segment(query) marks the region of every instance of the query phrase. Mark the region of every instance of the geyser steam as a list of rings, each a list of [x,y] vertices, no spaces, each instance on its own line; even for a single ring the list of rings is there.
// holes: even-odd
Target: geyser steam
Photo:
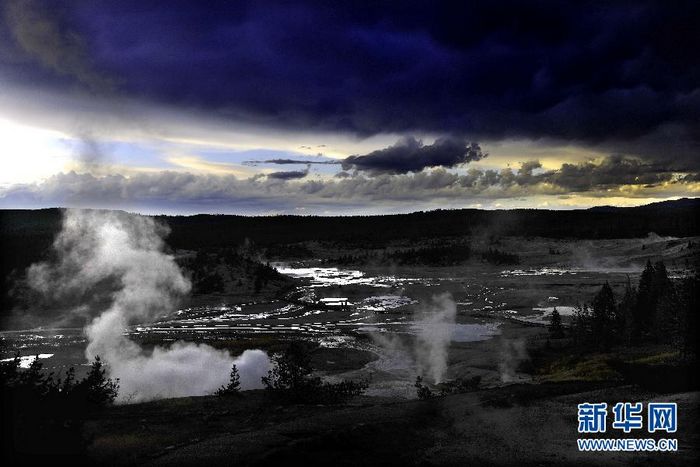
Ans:
[[[261,376],[267,374],[270,364],[267,354],[258,350],[247,351],[235,360],[228,352],[217,350],[207,345],[178,342],[169,348],[157,347],[149,354],[125,335],[126,326],[135,322],[150,321],[172,310],[180,297],[189,292],[191,284],[182,274],[173,257],[163,252],[163,238],[168,228],[146,217],[119,212],[65,210],[62,228],[53,245],[58,258],[55,262],[35,264],[28,269],[29,284],[38,291],[61,296],[85,296],[93,291],[98,294],[107,290],[108,300],[85,330],[89,341],[86,353],[88,360],[98,355],[107,363],[110,376],[120,379],[119,400],[136,402],[158,398],[209,394],[227,381],[232,364],[237,364],[243,389],[259,388]],[[84,304],[75,308],[82,313],[86,312]]]
[[[414,364],[417,374],[436,384],[443,382],[446,374],[448,365],[449,347],[453,337],[457,307],[450,293],[445,293],[432,296],[429,302],[413,315],[415,319],[412,328],[416,334],[416,339],[409,344],[403,339],[396,335],[383,335],[379,333],[371,333],[372,339],[387,352],[391,359],[401,367],[408,358],[408,365]]]
[[[456,313],[456,305],[450,293],[444,293],[433,297],[430,305],[422,312],[422,319],[416,323],[418,338],[416,346],[416,359],[419,373],[431,378],[434,383],[442,382],[447,370],[448,351],[454,328]]]

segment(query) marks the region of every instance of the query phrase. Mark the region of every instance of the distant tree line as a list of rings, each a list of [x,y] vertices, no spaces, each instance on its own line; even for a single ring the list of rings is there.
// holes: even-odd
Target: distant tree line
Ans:
[[[590,305],[582,305],[576,310],[572,325],[573,338],[579,343],[589,345],[601,349],[607,349],[614,345],[622,345],[633,346],[648,343],[661,343],[672,344],[680,350],[683,359],[697,361],[698,339],[698,323],[700,279],[697,275],[676,280],[670,280],[665,264],[660,261],[653,264],[648,261],[635,288],[628,279],[624,294],[618,301],[607,281],[601,288]],[[553,313],[550,329],[554,332],[559,328]]]
[[[373,253],[369,252],[353,254],[348,253],[324,260],[325,264],[340,265],[357,265],[372,264],[385,265],[389,264],[415,266],[423,266],[446,267],[460,265],[473,258],[477,258],[484,262],[496,265],[516,265],[520,263],[519,255],[492,248],[482,252],[474,251],[468,243],[464,242],[423,246],[411,248],[405,248]]]
[[[281,274],[267,263],[263,263],[247,254],[232,248],[223,248],[219,249],[199,250],[194,255],[177,259],[179,264],[187,271],[193,286],[192,293],[197,294],[224,293],[234,290],[249,289],[255,293],[259,293],[268,287],[271,282],[282,283],[288,282],[288,278]]]
[[[394,263],[402,265],[450,266],[461,264],[471,258],[472,252],[470,245],[465,243],[457,243],[446,245],[437,245],[399,250],[391,252],[385,253],[383,259],[383,263]]]
[[[440,210],[407,214],[372,216],[262,216],[256,217],[212,215],[157,217],[167,223],[172,230],[168,243],[175,248],[227,246],[239,244],[246,238],[254,239],[259,245],[266,246],[314,241],[338,242],[345,246],[352,245],[362,248],[379,248],[395,240],[403,239],[413,241],[431,238],[450,238],[480,234],[553,238],[644,238],[649,232],[680,237],[700,236],[700,223],[697,215],[700,202],[695,198],[628,208],[603,207],[584,210],[556,211],[525,209],[495,211],[471,209]]]
[[[293,245],[311,241],[337,243],[345,248],[354,246],[365,249],[383,248],[395,240],[421,241],[427,239],[442,239],[484,234],[488,235],[557,238],[622,238],[645,237],[649,232],[680,237],[700,236],[699,199],[684,199],[630,208],[601,207],[586,210],[554,211],[521,209],[492,211],[471,209],[443,210],[396,215],[337,217],[295,216],[263,216],[253,217],[224,215],[160,216],[154,218],[169,225],[171,232],[166,241],[172,250],[196,250],[216,248],[237,248],[248,239],[253,239],[262,248],[270,249],[269,258],[274,256],[279,245]],[[52,243],[61,226],[62,209],[0,210],[0,305],[5,315],[15,304],[7,292],[30,264],[46,259]],[[302,248],[290,247],[294,250],[292,256],[302,257],[309,253]],[[213,278],[203,286],[218,289],[221,285]]]
[[[264,249],[266,258],[283,259],[288,259],[292,258],[301,260],[315,257],[313,251],[303,244],[294,243],[288,244],[275,244],[269,245]]]
[[[344,266],[375,264],[380,264],[382,256],[380,252],[366,252],[364,253],[357,253],[355,254],[349,253],[323,259],[322,262],[327,265]]]
[[[517,254],[505,252],[494,248],[490,248],[481,254],[482,260],[495,265],[516,265],[520,264],[520,259]]]

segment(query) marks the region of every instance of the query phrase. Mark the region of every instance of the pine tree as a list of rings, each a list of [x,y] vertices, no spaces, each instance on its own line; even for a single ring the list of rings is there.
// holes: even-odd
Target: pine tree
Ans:
[[[564,334],[561,317],[555,306],[551,316],[549,328],[549,332],[552,338],[563,338]]]
[[[584,303],[576,307],[573,319],[572,326],[574,341],[578,344],[583,344],[589,339],[590,335],[591,314],[587,304]]]
[[[667,269],[662,261],[659,261],[654,264],[654,273],[652,277],[653,307],[650,319],[652,326],[650,334],[657,340],[663,340],[667,341],[669,337],[668,332],[673,333],[673,322],[677,313],[677,306],[674,294],[673,285],[668,276]]]
[[[636,290],[632,287],[630,278],[628,276],[624,295],[619,305],[617,313],[617,326],[618,334],[627,345],[633,344],[639,338],[639,322],[635,312],[636,300]]]
[[[95,358],[91,365],[91,368],[86,377],[76,385],[76,390],[80,391],[88,402],[98,407],[107,405],[112,403],[117,397],[119,388],[118,379],[107,378],[106,374],[106,370],[99,356],[95,356]]]
[[[612,344],[614,336],[614,324],[616,320],[616,309],[613,291],[607,281],[595,297],[592,304],[592,325],[593,339],[600,347],[607,348]]]
[[[681,322],[682,336],[681,355],[686,361],[690,362],[697,368],[698,348],[700,344],[700,321],[698,318],[698,309],[700,309],[700,277],[696,273],[695,277],[684,279],[681,285]]]
[[[220,396],[236,394],[240,393],[240,378],[239,373],[235,364],[233,363],[228,384],[219,388],[215,393],[215,394]]]
[[[656,298],[654,284],[655,271],[651,261],[647,261],[645,268],[641,275],[638,287],[637,299],[635,309],[635,317],[638,329],[636,329],[635,341],[646,339],[649,335],[652,325],[652,319],[656,305]]]

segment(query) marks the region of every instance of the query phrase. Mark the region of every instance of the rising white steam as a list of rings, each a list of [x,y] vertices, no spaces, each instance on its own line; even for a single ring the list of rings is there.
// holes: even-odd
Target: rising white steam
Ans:
[[[431,301],[421,314],[420,319],[416,324],[418,335],[415,351],[418,373],[430,378],[436,384],[443,381],[448,365],[448,352],[454,329],[456,313],[456,304],[449,293],[444,293],[432,297]]]
[[[437,384],[443,382],[446,374],[448,365],[449,347],[455,331],[456,305],[450,293],[445,293],[433,296],[429,302],[416,311],[414,316],[415,320],[411,328],[415,332],[416,338],[411,344],[397,335],[386,335],[379,333],[372,333],[371,337],[375,343],[383,349],[384,355],[375,366],[379,366],[382,370],[395,372],[409,367],[428,381]],[[415,377],[415,373],[411,372],[409,378]]]
[[[525,339],[520,338],[516,339],[502,339],[501,343],[499,369],[501,381],[504,383],[518,382],[520,378],[517,372],[518,366],[523,362],[528,360],[529,358]]]
[[[65,210],[63,228],[54,243],[58,261],[33,265],[28,271],[29,284],[36,290],[56,296],[84,296],[92,291],[103,293],[108,290],[108,300],[85,330],[89,341],[86,354],[89,360],[98,355],[107,363],[109,375],[120,379],[120,400],[134,402],[166,397],[209,394],[227,381],[232,364],[237,364],[243,389],[260,387],[260,379],[269,369],[270,361],[263,351],[248,351],[235,360],[229,353],[204,345],[179,342],[168,348],[157,347],[149,354],[125,335],[127,325],[137,322],[147,322],[173,310],[179,298],[190,291],[190,283],[182,274],[173,257],[163,252],[163,238],[168,229],[150,218],[119,212]],[[78,311],[85,313],[84,304]]]

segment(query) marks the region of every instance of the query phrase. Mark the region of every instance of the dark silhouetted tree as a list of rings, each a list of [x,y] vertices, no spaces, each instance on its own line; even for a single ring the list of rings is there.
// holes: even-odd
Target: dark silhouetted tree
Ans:
[[[234,363],[231,370],[228,384],[224,386],[223,385],[217,390],[215,394],[220,396],[233,395],[240,393],[240,378],[237,367]]]
[[[677,299],[673,285],[668,276],[667,270],[663,262],[659,261],[654,264],[654,270],[652,278],[652,284],[653,308],[651,316],[651,328],[648,333],[654,340],[664,342],[672,342],[677,331],[677,318],[678,314],[675,308]]]
[[[640,325],[638,317],[636,313],[636,302],[637,304],[636,290],[632,287],[630,279],[628,275],[624,294],[619,304],[617,314],[617,331],[623,343],[630,345],[637,339],[640,334]]]
[[[616,319],[616,309],[613,291],[608,282],[606,282],[598,293],[594,298],[592,305],[591,328],[592,338],[598,347],[607,348],[612,344],[615,336],[614,334]]]
[[[73,369],[68,370],[63,380],[53,374],[45,372],[39,359],[35,358],[28,369],[21,369],[19,356],[8,362],[0,362],[0,393],[2,401],[2,453],[7,465],[44,463],[49,457],[60,461],[81,464],[85,461],[86,442],[82,434],[82,427],[87,416],[115,399],[119,387],[116,382],[106,377],[101,361],[96,359],[86,377],[76,383]]]
[[[112,403],[117,398],[119,386],[118,379],[114,380],[106,377],[106,370],[99,356],[96,356],[86,377],[75,385],[74,391],[81,395],[90,404],[94,407],[102,407]]]
[[[591,325],[592,319],[590,310],[587,304],[584,303],[576,307],[572,322],[572,328],[574,340],[576,344],[584,344],[591,340]]]
[[[308,349],[301,343],[293,342],[285,352],[273,356],[273,366],[266,377],[261,378],[266,389],[274,391],[281,396],[282,401],[299,403],[316,403],[320,402],[333,403],[341,402],[349,398],[362,394],[368,386],[368,381],[357,382],[346,380],[336,383],[323,382],[321,378],[311,376],[312,370]]]
[[[261,379],[266,388],[277,390],[289,390],[294,391],[303,386],[307,377],[311,374],[312,370],[309,354],[302,344],[293,342],[285,352],[272,356],[273,366],[269,371],[267,376]]]
[[[549,328],[549,332],[552,338],[562,338],[564,335],[564,331],[562,323],[561,317],[558,311],[555,306],[552,312],[550,320]]]
[[[652,326],[654,313],[656,306],[656,299],[654,283],[655,272],[651,261],[647,261],[645,268],[641,275],[638,287],[637,298],[635,309],[635,318],[637,325],[633,339],[636,342],[647,339]]]
[[[700,308],[700,277],[696,274],[694,277],[686,278],[680,283],[679,304],[679,310],[681,316],[680,325],[682,335],[681,344],[681,355],[683,359],[692,363],[696,368],[698,363],[698,348],[700,344],[700,321],[698,316]]]

